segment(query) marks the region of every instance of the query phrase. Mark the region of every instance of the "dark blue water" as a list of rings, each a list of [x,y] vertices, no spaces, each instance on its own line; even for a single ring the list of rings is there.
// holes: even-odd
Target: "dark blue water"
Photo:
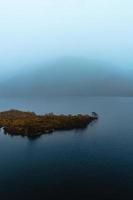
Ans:
[[[56,132],[52,134],[42,135],[41,137],[34,139],[30,139],[26,137],[4,135],[1,131],[0,138],[0,199],[7,199],[11,198],[18,199],[69,199],[109,199],[131,199],[133,195],[133,111],[133,98],[99,98],[77,97],[66,97],[62,98],[28,99],[0,99],[0,110],[5,110],[13,108],[24,110],[35,111],[38,113],[42,113],[53,112],[58,114],[63,113],[70,113],[74,114],[81,113],[90,113],[93,111],[97,112],[100,116],[99,120],[95,123],[90,124],[87,129],[81,130],[66,131]]]

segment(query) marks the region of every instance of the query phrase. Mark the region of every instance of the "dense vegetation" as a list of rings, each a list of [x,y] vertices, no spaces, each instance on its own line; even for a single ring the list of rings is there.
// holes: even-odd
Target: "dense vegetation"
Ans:
[[[8,110],[10,111],[0,112],[0,125],[1,129],[3,127],[5,132],[14,135],[19,135],[34,136],[39,135],[44,133],[48,133],[52,132],[56,130],[68,130],[72,129],[85,128],[89,123],[97,118],[96,114],[92,116],[88,115],[56,115],[52,113],[43,115],[37,115],[33,112],[26,112],[15,110]]]

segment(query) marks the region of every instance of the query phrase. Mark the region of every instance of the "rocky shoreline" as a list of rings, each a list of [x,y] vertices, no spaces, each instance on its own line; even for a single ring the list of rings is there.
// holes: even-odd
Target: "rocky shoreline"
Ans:
[[[91,122],[98,119],[98,118],[97,114],[93,112],[92,115],[80,115],[82,114],[74,115],[58,115],[51,113],[43,115],[37,115],[36,113],[32,112],[27,112],[16,110],[8,110],[10,111],[0,112],[0,128],[3,128],[5,133],[7,133],[13,135],[33,136],[37,136],[42,134],[49,133],[53,132],[57,130],[66,130],[79,129],[86,128],[90,122]]]

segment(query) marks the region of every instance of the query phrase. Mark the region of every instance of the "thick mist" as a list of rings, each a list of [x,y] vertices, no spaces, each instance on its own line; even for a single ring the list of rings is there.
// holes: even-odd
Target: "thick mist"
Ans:
[[[0,34],[0,86],[1,96],[28,96],[61,95],[88,95],[93,96],[97,95],[104,96],[131,96],[133,93],[132,89],[133,81],[132,75],[133,71],[133,62],[132,58],[133,46],[132,34],[133,36],[133,14],[132,10],[133,4],[132,0],[113,0],[109,1],[103,0],[95,0],[91,1],[87,0],[70,0],[66,1],[56,0],[25,0],[21,1],[13,0],[5,0],[0,2],[0,25],[1,29]]]
[[[113,66],[112,66],[107,63],[90,60],[84,58],[74,57],[64,57],[56,60],[55,62],[45,63],[45,65],[40,66],[36,69],[32,70],[27,70],[11,78],[7,81],[4,81],[1,85],[1,96],[28,97],[35,97],[51,96],[74,95],[83,96],[87,95],[88,96],[133,96],[133,91],[132,87],[133,83],[133,78],[123,73]]]

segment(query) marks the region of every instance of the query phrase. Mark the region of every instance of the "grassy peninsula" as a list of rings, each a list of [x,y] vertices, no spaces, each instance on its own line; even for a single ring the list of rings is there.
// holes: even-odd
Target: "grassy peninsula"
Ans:
[[[82,114],[74,115],[58,115],[51,113],[43,115],[37,115],[36,113],[32,112],[27,112],[16,110],[8,110],[10,111],[0,112],[0,128],[3,128],[6,134],[7,133],[13,135],[33,136],[35,136],[43,134],[52,132],[58,130],[64,130],[79,129],[87,127],[88,124],[94,120],[96,120],[98,117],[96,113],[92,113],[94,114],[92,116],[88,115],[80,115]]]

